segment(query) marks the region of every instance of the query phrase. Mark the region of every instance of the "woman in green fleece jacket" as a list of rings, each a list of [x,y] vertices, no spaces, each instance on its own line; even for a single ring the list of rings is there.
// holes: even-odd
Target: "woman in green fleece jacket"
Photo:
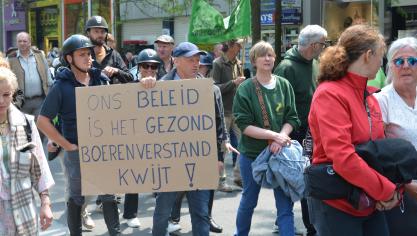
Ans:
[[[242,83],[239,87],[234,98],[233,107],[233,112],[238,126],[242,133],[238,148],[240,152],[240,166],[243,182],[243,191],[237,215],[236,223],[237,229],[235,235],[240,236],[249,234],[252,216],[257,203],[261,186],[260,186],[253,180],[251,164],[262,151],[265,148],[269,145],[270,150],[274,153],[279,152],[284,145],[289,145],[290,141],[289,134],[300,126],[300,122],[297,115],[295,104],[294,92],[288,81],[271,73],[274,65],[276,55],[271,45],[267,42],[261,41],[254,45],[250,51],[250,59],[252,64],[257,70],[255,77]],[[289,197],[288,198],[279,187],[274,189],[274,193],[278,215],[278,224],[281,236],[294,236],[294,226],[293,203]],[[265,129],[262,114],[261,108],[256,91],[255,83],[259,83],[270,125],[270,129]]]

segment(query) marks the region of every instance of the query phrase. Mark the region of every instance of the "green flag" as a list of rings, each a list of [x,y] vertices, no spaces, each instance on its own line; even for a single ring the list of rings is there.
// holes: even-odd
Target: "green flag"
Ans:
[[[251,15],[250,0],[240,0],[238,4],[230,16],[223,19],[222,14],[204,0],[193,0],[192,7],[191,22],[190,20],[188,39],[191,42],[201,44],[210,44],[222,42],[233,39],[250,35],[251,33]]]

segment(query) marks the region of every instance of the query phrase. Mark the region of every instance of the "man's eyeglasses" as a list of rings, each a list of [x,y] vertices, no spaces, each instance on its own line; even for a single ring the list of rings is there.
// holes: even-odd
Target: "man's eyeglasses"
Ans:
[[[329,45],[327,43],[321,42],[316,42],[316,44],[320,44],[321,45],[323,49],[327,47]]]
[[[154,64],[140,64],[140,67],[144,68],[142,69],[147,69],[151,68],[152,70],[156,70],[158,69],[158,65]]]
[[[406,60],[408,64],[408,65],[412,67],[416,66],[417,64],[417,57],[411,57],[405,58],[399,57],[401,58],[397,58],[393,60],[394,64],[397,68],[399,68],[403,67],[403,66]]]

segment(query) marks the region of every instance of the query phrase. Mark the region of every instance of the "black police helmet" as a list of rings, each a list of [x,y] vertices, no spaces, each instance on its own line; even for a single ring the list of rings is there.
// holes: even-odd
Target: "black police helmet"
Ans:
[[[88,19],[86,23],[85,30],[86,32],[90,30],[92,28],[102,28],[106,30],[107,33],[108,31],[108,25],[105,19],[101,16],[92,16],[92,17]]]
[[[90,48],[94,47],[89,38],[83,35],[77,34],[75,34],[66,39],[63,44],[62,50],[62,54],[65,60],[66,60],[66,55],[70,54],[76,50],[84,48]]]
[[[160,60],[158,56],[156,51],[152,49],[144,49],[138,54],[137,63],[139,64],[147,62],[154,63],[160,63]]]

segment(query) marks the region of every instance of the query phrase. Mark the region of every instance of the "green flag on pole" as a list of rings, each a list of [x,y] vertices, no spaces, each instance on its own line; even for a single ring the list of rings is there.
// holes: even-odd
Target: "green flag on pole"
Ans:
[[[251,15],[250,0],[240,0],[237,6],[233,10],[231,15],[223,19],[222,14],[204,0],[193,0],[192,7],[191,22],[190,20],[188,39],[191,42],[199,44],[212,44],[222,42],[233,39],[247,36],[251,34]]]

